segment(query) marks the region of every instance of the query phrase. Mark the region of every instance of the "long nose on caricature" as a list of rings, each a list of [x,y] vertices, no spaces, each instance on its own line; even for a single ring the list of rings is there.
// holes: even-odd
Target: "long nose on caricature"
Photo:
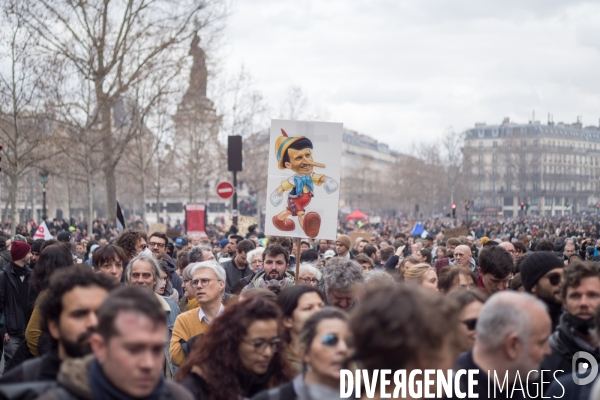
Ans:
[[[312,165],[312,166],[321,168],[325,168],[327,167],[323,164],[308,160],[306,160],[301,163],[305,164]]]

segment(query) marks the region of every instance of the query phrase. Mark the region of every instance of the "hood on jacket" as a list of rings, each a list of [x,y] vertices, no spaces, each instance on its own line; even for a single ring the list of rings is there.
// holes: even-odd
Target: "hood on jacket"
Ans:
[[[58,376],[58,383],[64,387],[70,392],[80,398],[87,399],[94,399],[94,397],[90,387],[88,376],[88,371],[92,362],[96,357],[92,354],[82,358],[67,359],[62,362],[60,369],[60,372]]]

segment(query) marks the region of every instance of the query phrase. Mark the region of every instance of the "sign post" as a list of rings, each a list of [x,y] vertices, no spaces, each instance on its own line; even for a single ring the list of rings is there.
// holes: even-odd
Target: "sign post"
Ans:
[[[224,181],[218,184],[216,188],[216,192],[218,196],[219,197],[226,200],[230,198],[234,195],[235,191],[235,187],[234,189],[235,183],[233,186],[230,182]]]

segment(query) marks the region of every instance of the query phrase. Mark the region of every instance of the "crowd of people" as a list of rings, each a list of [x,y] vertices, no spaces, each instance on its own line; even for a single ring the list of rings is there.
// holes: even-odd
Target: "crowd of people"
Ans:
[[[466,236],[445,237],[446,219],[424,220],[425,234],[414,236],[409,221],[385,220],[376,226],[365,225],[358,236],[342,230],[335,240],[315,239],[296,240],[279,236],[266,237],[253,226],[248,232],[212,232],[169,238],[165,233],[129,228],[116,234],[111,230],[76,236],[69,226],[58,231],[54,240],[34,240],[26,233],[0,239],[0,309],[1,353],[0,399],[261,399],[341,399],[342,370],[390,371],[477,370],[475,393],[480,398],[554,398],[595,400],[600,398],[600,378],[582,384],[574,378],[578,372],[573,357],[583,352],[599,362],[600,284],[600,239],[597,235],[599,219],[572,216],[557,218],[530,217],[505,221],[483,220],[468,226]],[[367,398],[367,391],[350,388],[351,398]],[[386,398],[385,393],[376,389],[370,398]],[[466,388],[466,374],[456,380]],[[488,370],[501,379],[488,379]],[[429,384],[421,373],[421,385]]]

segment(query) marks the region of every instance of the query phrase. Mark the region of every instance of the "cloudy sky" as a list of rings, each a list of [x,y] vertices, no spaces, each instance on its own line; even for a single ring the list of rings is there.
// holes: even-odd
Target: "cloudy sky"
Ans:
[[[574,122],[579,114],[585,124],[598,125],[600,114],[600,2],[549,0],[368,0],[234,0],[226,32],[227,51],[225,63],[228,70],[236,70],[243,64],[271,105],[278,105],[291,85],[301,86],[313,106],[326,110],[330,121],[343,122],[346,127],[370,135],[400,151],[416,140],[436,140],[449,126],[459,131],[471,127],[475,122],[500,123],[505,115],[518,122],[527,122],[535,109],[536,119],[546,122],[548,113],[553,113],[555,121]]]

